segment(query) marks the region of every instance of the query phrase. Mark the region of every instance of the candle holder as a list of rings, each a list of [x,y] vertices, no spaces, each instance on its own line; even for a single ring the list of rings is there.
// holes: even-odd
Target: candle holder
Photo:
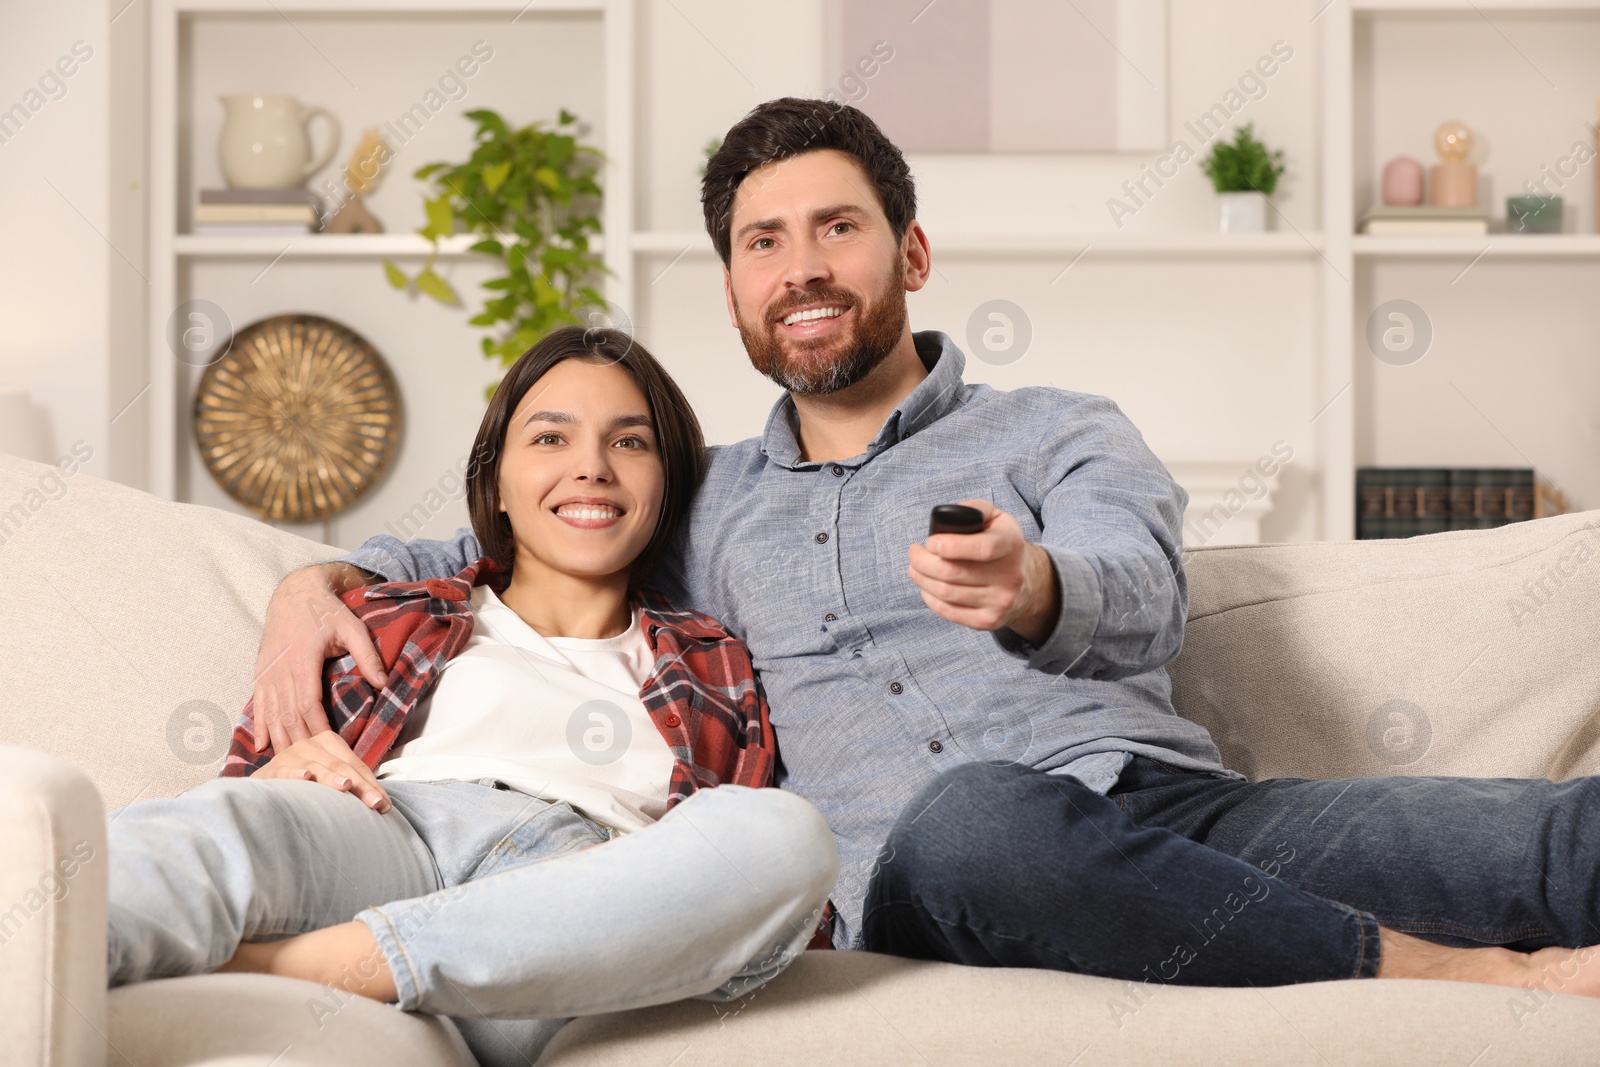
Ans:
[[[1465,124],[1452,120],[1439,125],[1434,134],[1434,145],[1442,161],[1431,168],[1430,205],[1446,207],[1468,207],[1476,205],[1478,197],[1476,165],[1466,162],[1473,145],[1473,135]]]

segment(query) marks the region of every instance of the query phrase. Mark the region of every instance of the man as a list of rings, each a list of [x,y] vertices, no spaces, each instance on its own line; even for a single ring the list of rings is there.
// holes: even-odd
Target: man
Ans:
[[[1033,966],[1182,984],[1275,984],[1350,977],[1430,977],[1517,985],[1559,966],[1566,991],[1600,995],[1588,945],[1600,938],[1600,832],[1583,832],[1579,814],[1600,804],[1600,777],[1567,782],[1417,778],[1249,781],[1224,768],[1206,731],[1174,713],[1164,665],[1178,654],[1188,602],[1179,531],[1187,497],[1110,400],[1048,387],[1003,392],[962,382],[963,354],[945,334],[911,332],[904,295],[924,286],[932,263],[905,160],[869,118],[850,106],[789,98],[764,103],[735,125],[709,163],[703,189],[704,221],[723,262],[727,307],[755,368],[786,388],[760,437],[717,449],[674,559],[654,575],[664,592],[720,619],[749,644],[768,695],[782,763],[778,784],[811,800],[827,818],[839,845],[832,944],[979,965]],[[272,600],[255,701],[278,747],[327,727],[315,695],[322,658],[346,650],[376,671],[367,637],[334,597],[372,572],[394,581],[450,576],[479,554],[468,531],[444,543],[373,538],[342,562],[291,574]],[[925,537],[930,506],[961,501],[984,512],[982,532]]]

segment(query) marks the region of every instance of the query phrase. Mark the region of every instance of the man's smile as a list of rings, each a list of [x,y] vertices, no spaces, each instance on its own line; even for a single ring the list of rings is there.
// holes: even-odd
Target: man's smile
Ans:
[[[785,336],[804,339],[825,336],[843,328],[853,309],[847,305],[829,304],[793,310],[779,320],[780,332]]]

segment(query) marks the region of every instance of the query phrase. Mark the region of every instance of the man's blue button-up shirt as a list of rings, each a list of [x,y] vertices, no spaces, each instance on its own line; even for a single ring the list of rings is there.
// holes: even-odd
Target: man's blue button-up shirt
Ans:
[[[794,404],[787,394],[773,407],[762,437],[711,448],[711,468],[669,556],[649,581],[675,601],[709,613],[746,641],[767,694],[779,750],[778,784],[813,802],[836,834],[842,869],[834,891],[836,947],[859,944],[862,906],[879,848],[912,795],[947,767],[978,759],[1009,760],[1076,777],[1098,792],[1109,790],[1132,752],[1180,766],[1222,773],[1220,757],[1206,730],[1174,713],[1165,666],[1180,650],[1188,597],[1181,557],[1181,524],[1187,497],[1114,402],[1104,397],[1041,386],[1005,391],[963,382],[964,354],[941,332],[913,335],[928,375],[891,414],[864,453],[841,461],[802,460]],[[1036,648],[1013,631],[980,632],[949,621],[929,609],[907,573],[909,545],[925,540],[932,505],[985,497],[1017,519],[1026,538],[1048,550],[1059,585],[1062,614],[1043,646]],[[445,543],[373,537],[343,560],[397,581],[450,576],[480,555],[470,529]]]

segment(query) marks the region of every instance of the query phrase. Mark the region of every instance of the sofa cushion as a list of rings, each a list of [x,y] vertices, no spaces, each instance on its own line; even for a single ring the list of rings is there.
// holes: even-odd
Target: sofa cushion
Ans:
[[[1294,776],[1322,778],[1402,774],[1568,778],[1600,770],[1600,510],[1515,523],[1491,530],[1456,531],[1406,539],[1204,547],[1189,553],[1190,604],[1183,648],[1170,670],[1175,708],[1212,732],[1227,765],[1255,778]]]
[[[298,566],[338,558],[340,551],[216,509],[168,502],[115,483],[0,454],[0,619],[0,662],[8,665],[0,703],[0,742],[46,750],[85,769],[109,810],[149,797],[173,795],[218,775],[233,723],[250,695],[257,644],[271,592],[283,575]]]
[[[329,1064],[393,1067],[473,1067],[476,1062],[451,1021],[422,1013],[398,1011],[392,1006],[307,981],[250,974],[214,974],[147,981],[113,989],[108,1000],[108,1067],[241,1067],[249,1063],[279,1067],[318,1067]]]
[[[1159,1065],[1163,1067],[1317,1067],[1395,1064],[1447,1066],[1593,1062],[1600,1000],[1493,986],[1419,980],[1339,981],[1257,989],[1189,987],[1123,982],[1059,972],[967,967],[858,952],[806,952],[772,982],[740,1001],[722,1004],[694,1000],[572,1021],[548,1045],[538,1067],[690,1067],[709,1064],[925,1066],[933,1064]]]

